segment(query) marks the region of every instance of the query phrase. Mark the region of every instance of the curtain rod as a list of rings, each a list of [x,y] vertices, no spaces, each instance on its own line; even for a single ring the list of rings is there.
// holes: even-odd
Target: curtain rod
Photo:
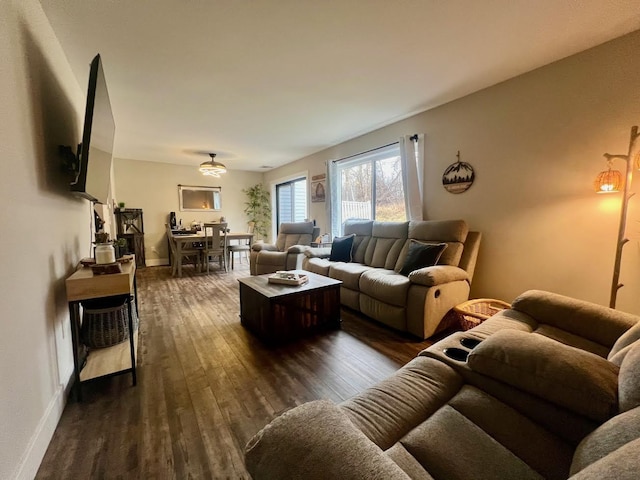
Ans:
[[[365,151],[358,153],[345,157],[339,159],[333,160],[331,161],[334,163],[352,158],[358,156],[367,154],[375,151],[381,149],[386,148],[392,145],[398,144],[400,142],[393,142],[391,143]],[[418,140],[418,134],[416,133],[410,137],[410,141],[417,142]]]
[[[339,159],[333,160],[331,161],[334,163],[345,160],[362,155],[363,155],[394,145],[400,143],[398,142],[392,142],[392,143],[361,152],[345,157]]]

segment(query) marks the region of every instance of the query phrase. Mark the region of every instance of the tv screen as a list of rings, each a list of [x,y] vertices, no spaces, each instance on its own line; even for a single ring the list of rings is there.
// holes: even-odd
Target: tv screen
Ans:
[[[87,96],[82,142],[80,149],[79,168],[75,179],[71,184],[71,191],[77,195],[99,203],[106,203],[109,195],[111,170],[115,127],[106,83],[101,61],[100,55],[96,55],[91,63]]]

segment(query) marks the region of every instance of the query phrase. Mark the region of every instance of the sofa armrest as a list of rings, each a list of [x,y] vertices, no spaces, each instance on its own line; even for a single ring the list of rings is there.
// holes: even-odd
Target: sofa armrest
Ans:
[[[611,348],[619,337],[627,330],[640,321],[640,317],[589,302],[539,290],[530,290],[522,294],[513,301],[512,308],[528,315],[538,322],[553,326]]]
[[[302,254],[306,252],[311,247],[304,245],[294,245],[290,247],[289,247],[287,251],[288,253],[295,254]]]
[[[408,278],[413,283],[430,287],[439,285],[455,281],[464,280],[469,281],[469,277],[466,271],[458,267],[445,265],[437,265],[435,266],[425,267],[414,271],[409,274]]]
[[[467,359],[469,369],[512,386],[591,419],[601,422],[607,420],[618,412],[618,366],[594,354],[561,343],[538,334],[521,332],[516,330],[505,329],[495,333],[472,350]]]
[[[304,404],[289,411],[274,420],[250,440],[245,449],[245,465],[254,480],[279,478],[322,479],[330,478],[349,479],[409,479],[402,469],[360,431],[351,422],[338,406],[329,401],[321,400]]]
[[[309,258],[329,258],[331,253],[331,247],[308,247],[304,253]]]
[[[276,245],[272,244],[258,243],[254,243],[251,247],[252,250],[257,252],[264,251],[279,251]]]

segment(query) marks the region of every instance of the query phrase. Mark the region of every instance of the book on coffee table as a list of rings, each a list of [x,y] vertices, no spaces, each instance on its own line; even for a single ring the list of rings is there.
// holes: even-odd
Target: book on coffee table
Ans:
[[[307,275],[293,272],[283,271],[277,271],[268,278],[268,282],[271,283],[296,286],[301,285],[306,283],[310,280]]]

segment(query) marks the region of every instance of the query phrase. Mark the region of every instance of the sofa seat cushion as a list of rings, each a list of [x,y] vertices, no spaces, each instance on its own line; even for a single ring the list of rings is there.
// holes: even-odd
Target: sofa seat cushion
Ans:
[[[329,276],[329,270],[332,263],[328,259],[322,258],[306,258],[303,264],[304,269],[311,272],[325,276]]]
[[[443,363],[433,359],[424,357],[417,357],[401,368],[392,376],[339,405],[355,426],[360,430],[372,441],[384,450],[388,449],[415,427],[423,422],[456,394],[462,386],[462,377],[451,368]]]
[[[609,348],[606,347],[588,339],[546,324],[541,324],[532,332],[549,338],[550,338],[566,345],[590,352],[603,358],[607,358]]]
[[[380,269],[372,269],[364,272],[360,277],[359,286],[360,292],[370,296],[385,303],[397,306],[406,306],[407,294],[411,282],[406,276],[399,274],[392,270]]]
[[[546,479],[566,479],[573,458],[574,447],[538,424],[507,405],[477,388],[465,385],[456,396],[449,401],[449,405],[474,423],[490,436],[512,452]]]
[[[618,412],[618,367],[596,355],[560,343],[539,335],[533,335],[513,330],[504,330],[495,333],[471,351],[466,362],[473,371],[495,379],[556,404],[591,419],[598,421],[606,421]]]
[[[359,291],[359,281],[362,274],[367,271],[373,268],[366,265],[355,263],[333,262],[329,269],[329,277],[343,281],[343,287],[353,290]]]
[[[542,480],[543,477],[472,421],[453,407],[446,405],[431,416],[424,422],[405,436],[401,441],[405,449],[436,479],[458,480],[479,479],[499,479]]]

